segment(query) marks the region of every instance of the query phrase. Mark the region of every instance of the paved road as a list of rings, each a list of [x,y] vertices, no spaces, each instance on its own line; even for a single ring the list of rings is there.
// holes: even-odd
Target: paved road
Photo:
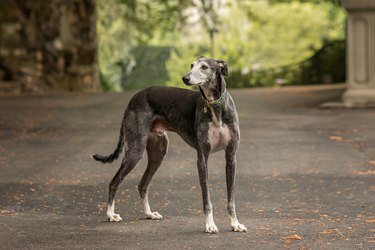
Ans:
[[[195,153],[174,134],[170,132],[170,144],[169,153],[163,165],[156,175],[151,187],[151,207],[165,217],[163,221],[151,221],[144,218],[136,187],[145,167],[144,159],[121,186],[118,195],[117,210],[125,220],[120,223],[105,223],[105,207],[108,183],[119,166],[119,162],[105,166],[89,159],[91,153],[110,153],[116,144],[122,113],[132,93],[6,97],[0,97],[0,249],[23,248],[49,249],[53,248],[76,249],[201,249],[206,248],[229,249],[278,249],[282,248],[305,249],[375,249],[375,109],[318,109],[320,103],[339,99],[343,88],[327,86],[274,89],[230,90],[239,110],[241,129],[241,143],[237,184],[237,208],[240,221],[248,227],[248,233],[234,233],[230,231],[229,219],[226,213],[226,200],[223,153],[215,153],[209,161],[210,186],[216,222],[220,232],[216,235],[205,234],[200,191],[195,163],[196,159]]]

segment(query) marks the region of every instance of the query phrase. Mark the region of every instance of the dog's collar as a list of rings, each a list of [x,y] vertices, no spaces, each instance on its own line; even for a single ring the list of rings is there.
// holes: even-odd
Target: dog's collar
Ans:
[[[202,98],[204,101],[204,110],[205,114],[207,112],[207,108],[209,107],[216,106],[221,104],[225,98],[225,97],[227,90],[225,89],[221,96],[218,99],[210,101],[205,97],[203,90],[199,87],[200,90],[202,94]]]
[[[221,104],[225,97],[226,91],[225,89],[223,93],[218,99],[210,101],[204,98],[205,104],[208,106],[215,106]]]

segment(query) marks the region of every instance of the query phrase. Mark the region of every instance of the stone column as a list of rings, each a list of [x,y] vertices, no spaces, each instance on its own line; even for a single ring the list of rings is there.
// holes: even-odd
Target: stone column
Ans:
[[[347,89],[343,97],[344,104],[348,107],[366,107],[375,106],[375,0],[342,0],[342,4],[348,12],[347,31]]]

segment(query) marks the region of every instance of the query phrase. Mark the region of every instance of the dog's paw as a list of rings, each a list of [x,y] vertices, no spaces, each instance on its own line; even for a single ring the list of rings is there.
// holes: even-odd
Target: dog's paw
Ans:
[[[107,214],[107,220],[110,222],[118,222],[122,221],[122,219],[119,214],[114,214],[114,213],[112,214]]]
[[[238,221],[236,224],[232,224],[231,227],[232,227],[232,231],[237,232],[246,232],[247,230],[247,229],[244,225],[239,223]]]
[[[163,219],[162,215],[161,215],[157,212],[150,212],[152,213],[147,213],[147,215],[146,213],[147,219],[155,220],[159,220]]]
[[[218,229],[216,225],[214,224],[206,224],[206,231],[204,232],[214,234],[218,233],[219,230]]]

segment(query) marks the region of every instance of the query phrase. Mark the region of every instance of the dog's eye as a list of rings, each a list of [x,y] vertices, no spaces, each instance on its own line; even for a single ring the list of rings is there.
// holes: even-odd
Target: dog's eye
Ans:
[[[205,70],[209,68],[207,67],[209,66],[203,65],[202,64],[201,69]]]
[[[191,70],[193,68],[193,64],[191,64]]]

